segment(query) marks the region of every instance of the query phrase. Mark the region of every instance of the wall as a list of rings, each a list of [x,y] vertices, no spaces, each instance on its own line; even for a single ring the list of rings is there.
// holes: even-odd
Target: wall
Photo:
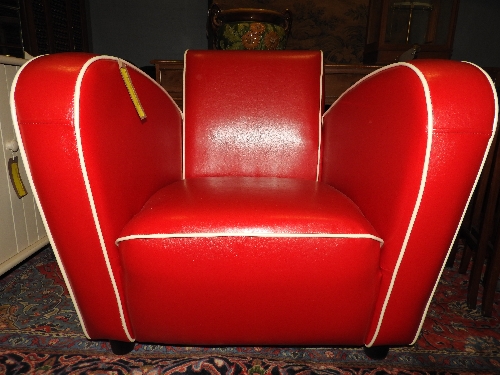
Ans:
[[[130,61],[139,66],[148,65],[151,59],[182,59],[185,49],[207,49],[205,30],[207,0],[119,0],[89,0],[90,18],[92,33],[93,51],[97,53],[115,55]],[[458,60],[467,60],[483,66],[493,66],[500,67],[500,0],[461,0],[452,58]]]
[[[93,52],[100,54],[106,54],[120,57],[133,63],[139,67],[148,65],[151,59],[182,59],[185,49],[207,49],[207,43],[205,25],[207,14],[207,1],[201,0],[100,0],[89,0],[90,18],[92,37]]]
[[[500,67],[500,0],[460,0],[459,11],[453,49],[452,59],[469,61],[484,67]]]

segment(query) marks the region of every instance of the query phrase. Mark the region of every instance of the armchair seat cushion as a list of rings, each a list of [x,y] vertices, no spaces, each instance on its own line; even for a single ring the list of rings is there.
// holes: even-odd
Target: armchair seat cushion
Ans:
[[[130,221],[121,234],[119,242],[137,238],[174,237],[237,236],[279,236],[346,237],[356,237],[371,238],[378,242],[378,234],[359,209],[350,199],[329,185],[314,181],[300,179],[261,177],[203,177],[178,181],[163,188],[150,198],[141,211]]]
[[[235,177],[203,177],[183,180],[170,184],[153,195],[143,208],[125,227],[118,241],[123,269],[125,291],[136,337],[140,341],[158,341],[160,337],[176,343],[248,344],[258,342],[278,345],[314,342],[327,344],[342,343],[362,345],[379,285],[379,259],[382,240],[354,203],[347,197],[327,184],[303,179]]]

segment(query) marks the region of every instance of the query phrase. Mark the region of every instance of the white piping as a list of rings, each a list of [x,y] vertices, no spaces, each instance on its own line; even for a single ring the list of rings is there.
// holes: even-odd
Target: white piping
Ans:
[[[419,69],[412,65],[407,63],[396,63],[398,64],[393,64],[379,70],[378,72],[396,66],[404,66],[409,68],[415,73],[422,83],[427,107],[427,141],[421,181],[417,197],[413,211],[404,240],[394,269],[389,287],[383,304],[375,332],[371,341],[366,346],[371,348],[375,342],[380,331],[384,317],[397,276],[401,264],[406,250],[420,206],[425,188],[430,159],[430,154],[432,145],[433,127],[433,122],[432,105],[429,86],[423,74]]]
[[[498,119],[499,104],[495,86],[490,76],[480,67],[472,63],[463,61],[474,66],[484,73],[491,86],[494,98],[495,112],[492,129],[492,134],[489,141],[473,186],[470,193],[459,223],[450,246],[447,253],[445,261],[444,261],[432,292],[429,298],[418,329],[414,338],[410,345],[413,345],[418,339],[426,317],[429,308],[445,267],[447,261],[457,237],[468,207],[473,195],[479,180],[495,135],[496,131],[496,126]]]
[[[119,60],[120,59],[108,56],[98,56],[88,60],[82,67],[79,74],[75,85],[74,102],[74,119],[75,133],[77,144],[77,151],[79,156],[81,169],[88,197],[89,203],[92,213],[96,230],[101,246],[102,251],[110,279],[115,295],[116,300],[123,329],[127,337],[131,342],[135,341],[128,330],[124,315],[123,307],[121,299],[114,276],[109,259],[96,208],[88,175],[83,152],[79,120],[80,114],[80,108],[79,104],[80,98],[80,91],[83,78],[90,65],[96,61],[101,60],[116,60],[118,69]]]
[[[323,53],[324,52],[320,51],[321,57],[321,63],[320,61],[321,66],[320,83],[320,102],[319,119],[318,152],[317,158],[316,177],[316,181],[319,181],[320,171],[321,156],[322,136],[322,112],[323,110],[322,106],[323,100],[323,80],[324,72]]]
[[[336,103],[340,101],[342,97],[366,80],[371,78],[372,76],[377,75],[381,72],[398,66],[410,66],[410,64],[402,62],[398,62],[386,66],[382,66],[378,69],[364,76],[357,81],[351,86],[342,93],[329,108],[323,115],[324,118],[331,109],[336,105]]]
[[[129,240],[140,239],[156,239],[179,238],[204,238],[227,237],[250,237],[283,238],[348,238],[371,239],[380,242],[380,246],[382,246],[384,241],[379,237],[369,234],[345,234],[305,233],[291,234],[283,233],[269,233],[263,232],[249,233],[243,232],[229,233],[222,232],[218,233],[169,233],[147,234],[139,234],[126,236],[118,238],[115,242],[117,245],[121,242]]]
[[[13,119],[14,128],[19,146],[20,152],[25,163],[24,164],[29,182],[31,186],[35,201],[38,207],[41,218],[44,225],[54,254],[72,301],[81,326],[84,334],[89,339],[91,339],[86,328],[83,318],[72,287],[55,243],[42,206],[39,197],[37,190],[34,183],[29,162],[26,153],[18,122],[17,113],[15,109],[15,90],[18,79],[22,71],[29,63],[22,66],[15,76],[12,86],[10,97],[11,114]],[[33,61],[42,56],[38,56],[29,62]]]
[[[183,112],[182,133],[182,177],[183,181],[186,177],[185,176],[185,151],[186,135],[185,137],[186,131],[185,125],[186,119],[185,121],[186,105],[186,80],[187,54],[189,50],[186,50],[184,54],[183,85],[183,107],[182,114]]]

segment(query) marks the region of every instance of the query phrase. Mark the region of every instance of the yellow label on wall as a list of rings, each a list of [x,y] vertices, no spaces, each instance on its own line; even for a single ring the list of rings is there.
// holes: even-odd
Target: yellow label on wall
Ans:
[[[27,195],[27,191],[26,190],[23,182],[21,178],[19,169],[18,156],[9,159],[8,166],[11,182],[15,192],[19,199]]]

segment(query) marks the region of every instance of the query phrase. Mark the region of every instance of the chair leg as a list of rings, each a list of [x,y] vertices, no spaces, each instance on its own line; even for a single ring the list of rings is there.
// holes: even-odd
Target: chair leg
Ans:
[[[388,354],[390,347],[388,346],[374,346],[372,347],[364,347],[364,351],[367,356],[371,359],[376,360],[382,360],[386,358]]]
[[[458,252],[459,244],[459,238],[458,235],[452,247],[452,249],[449,255],[445,266],[448,268],[453,268],[457,252]]]
[[[467,306],[471,309],[475,309],[477,305],[477,299],[479,291],[479,287],[481,282],[481,278],[485,260],[486,260],[486,251],[487,241],[484,247],[479,245],[475,255],[469,279],[468,291],[467,296]]]
[[[135,343],[136,342],[127,342],[114,340],[110,340],[111,349],[114,354],[117,355],[124,355],[129,353],[134,349]]]
[[[484,278],[483,284],[484,290],[483,289],[482,310],[483,316],[492,317],[494,299],[496,291],[497,284],[500,274],[500,238],[499,238],[491,256],[488,262]]]
[[[489,242],[495,240],[494,232],[498,225],[495,225],[495,211],[498,205],[500,192],[500,146],[497,146],[491,179],[487,200],[487,204],[482,231],[479,242],[476,258],[478,258],[478,265],[474,267],[479,269],[479,262],[483,262],[486,258]],[[491,309],[488,311],[488,306],[492,309],[493,300],[497,281],[494,279],[494,286],[490,287],[493,282],[492,278],[496,276],[498,280],[498,249],[495,243],[493,245],[493,252],[490,256],[483,284],[484,288],[484,294],[483,303],[486,303],[482,310],[484,315],[488,316],[491,315]],[[472,305],[472,293],[477,294],[478,285],[473,284],[473,276],[475,276],[474,283],[479,283],[481,273],[476,268],[476,274],[471,273],[471,281],[469,287],[468,303],[469,307],[476,307]],[[471,290],[471,285],[474,288]]]
[[[459,268],[459,273],[462,274],[466,274],[469,266],[469,264],[472,258],[472,252],[471,248],[467,245],[465,245],[460,263]]]

